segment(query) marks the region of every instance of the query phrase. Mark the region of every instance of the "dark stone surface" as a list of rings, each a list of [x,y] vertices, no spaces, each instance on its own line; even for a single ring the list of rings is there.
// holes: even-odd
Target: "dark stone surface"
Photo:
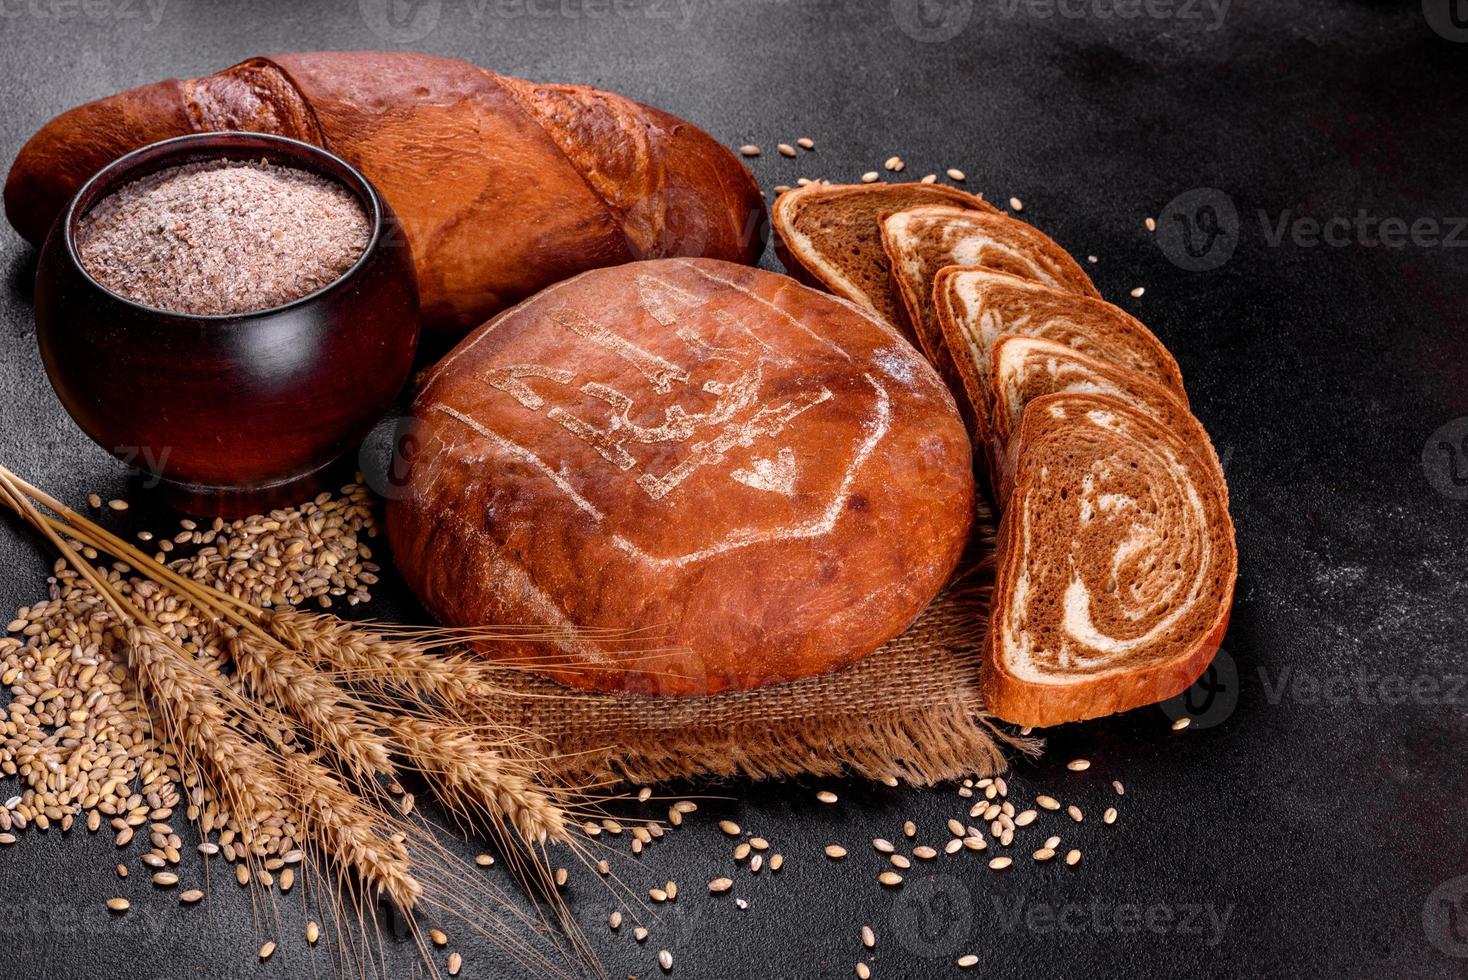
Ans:
[[[637,891],[672,876],[685,890],[642,946],[602,925],[611,902],[587,874],[573,876],[572,902],[612,975],[657,976],[656,950],[673,950],[676,977],[848,977],[860,957],[859,925],[877,929],[876,976],[954,976],[954,956],[973,950],[982,976],[1453,976],[1468,973],[1468,856],[1464,582],[1468,579],[1468,487],[1450,478],[1467,473],[1468,179],[1463,163],[1468,45],[1454,42],[1444,3],[1306,3],[1232,4],[1220,20],[1206,4],[1151,5],[1127,20],[1111,0],[1061,6],[992,0],[904,3],[527,0],[433,0],[404,8],[425,32],[401,43],[532,78],[601,84],[690,118],[733,145],[815,137],[819,150],[788,162],[770,153],[753,167],[766,187],[802,176],[851,179],[899,152],[914,177],[955,165],[992,198],[1022,197],[1026,216],[1080,255],[1095,253],[1098,286],[1149,323],[1178,355],[1194,405],[1227,462],[1244,571],[1226,651],[1238,677],[1193,730],[1173,735],[1160,708],[1055,732],[1047,762],[1018,767],[1017,793],[1051,792],[1086,807],[1086,823],[1058,831],[1087,852],[1081,868],[1019,866],[1002,876],[965,857],[914,870],[901,893],[878,888],[871,837],[896,838],[909,815],[939,844],[943,820],[964,811],[952,788],[922,794],[843,784],[839,807],[815,804],[813,785],[719,786],[694,821],[624,872]],[[267,967],[253,961],[259,938],[242,891],[220,883],[206,907],[182,910],[138,873],[119,883],[110,837],[51,831],[0,851],[0,976],[7,978],[311,977],[332,967],[306,955],[295,901],[282,902],[283,946]],[[385,0],[333,4],[19,1],[0,5],[0,160],[54,112],[158,76],[203,74],[253,54],[293,48],[390,46],[369,27]],[[42,375],[31,329],[32,251],[0,230],[0,459],[76,504],[89,491],[146,498],[64,415]],[[1210,272],[1144,231],[1147,214],[1174,226],[1167,203],[1201,187],[1236,209],[1233,256]],[[714,819],[726,814],[771,840],[789,859],[781,875],[737,876],[746,912],[704,894],[703,883],[731,867]],[[40,597],[50,558],[10,521],[0,536],[0,610]],[[1414,242],[1310,244],[1309,222],[1358,216],[1422,223]],[[472,977],[521,975],[481,941],[456,936]],[[388,975],[415,976],[411,945],[387,942]],[[1100,825],[1113,776],[1129,786],[1115,827]],[[375,608],[383,616],[417,615],[390,583]],[[101,903],[116,893],[135,902],[127,917],[108,917]],[[1062,763],[1078,753],[1095,760],[1089,773],[1067,774]],[[852,848],[839,865],[819,853],[831,840]],[[129,520],[160,527],[165,517],[141,506]],[[1126,905],[1156,910],[1138,926]],[[1219,936],[1208,912],[1230,916]]]

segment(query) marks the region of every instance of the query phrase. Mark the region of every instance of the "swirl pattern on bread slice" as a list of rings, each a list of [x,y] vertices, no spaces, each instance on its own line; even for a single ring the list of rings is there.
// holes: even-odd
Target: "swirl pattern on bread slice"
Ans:
[[[1026,405],[1040,397],[1059,392],[1079,392],[1112,396],[1150,415],[1174,432],[1187,432],[1197,427],[1186,405],[1168,391],[1138,373],[1089,356],[1063,344],[1041,338],[1013,335],[1001,337],[991,352],[991,388],[994,400],[990,417],[990,450],[1000,505],[1007,499],[1013,474],[1007,471],[1005,451],[1020,424]]]
[[[1175,430],[1129,404],[1106,395],[1064,392],[1030,401],[1009,451],[1015,462],[1013,491],[999,532],[996,581],[985,655],[984,687],[987,711],[1016,724],[1043,726],[1100,716],[1163,700],[1185,690],[1209,664],[1225,631],[1238,566],[1223,474],[1202,427],[1191,419]]]
[[[990,268],[1098,299],[1100,295],[1084,271],[1060,245],[1032,226],[1003,214],[989,214],[938,206],[923,206],[887,215],[882,221],[882,242],[889,259],[906,326],[922,350],[958,395],[963,382],[945,340],[932,304],[934,282],[940,270],[952,266]]]
[[[986,441],[993,398],[990,378],[992,349],[1000,338],[1010,335],[1027,335],[1064,344],[1082,353],[1139,373],[1165,388],[1186,406],[1187,397],[1178,365],[1170,353],[1145,325],[1119,308],[1105,301],[991,269],[950,266],[939,271],[933,287],[933,309],[948,348],[952,354],[973,412],[976,436]]]
[[[980,196],[942,185],[917,183],[836,185],[812,183],[780,194],[771,210],[776,252],[788,271],[802,282],[847,298],[899,327],[902,323],[898,298],[892,284],[887,257],[881,242],[880,219],[882,215],[922,205],[943,205],[967,211],[999,213]]]

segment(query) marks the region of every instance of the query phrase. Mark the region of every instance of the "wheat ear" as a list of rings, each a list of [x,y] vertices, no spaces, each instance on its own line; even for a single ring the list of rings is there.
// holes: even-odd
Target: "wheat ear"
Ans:
[[[463,704],[497,692],[482,664],[465,657],[432,653],[358,624],[349,624],[332,616],[279,609],[268,614],[264,625],[284,643],[355,682],[435,699],[445,705]]]
[[[444,803],[462,813],[481,816],[512,827],[527,844],[566,840],[566,812],[535,786],[527,767],[501,754],[497,747],[471,729],[422,718],[384,716],[380,718],[413,766],[427,776]]]
[[[376,728],[367,721],[371,712],[294,652],[279,645],[263,643],[252,633],[233,631],[223,644],[234,662],[238,676],[259,696],[270,700],[287,709],[302,723],[316,744],[331,751],[354,776],[365,784],[373,784],[378,777],[393,778],[395,773],[387,741]]]

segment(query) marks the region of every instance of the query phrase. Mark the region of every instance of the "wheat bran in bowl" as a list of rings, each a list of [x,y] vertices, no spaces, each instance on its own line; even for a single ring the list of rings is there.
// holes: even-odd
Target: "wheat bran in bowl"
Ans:
[[[258,161],[215,160],[171,167],[125,185],[99,202],[77,225],[77,252],[84,270],[104,287],[132,301],[155,309],[194,315],[237,315],[288,304],[335,281],[359,259],[371,238],[371,219],[354,193],[345,186],[305,170]]]

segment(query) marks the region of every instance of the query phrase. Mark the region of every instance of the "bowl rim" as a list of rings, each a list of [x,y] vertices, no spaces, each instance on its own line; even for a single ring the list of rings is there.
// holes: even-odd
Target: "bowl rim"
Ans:
[[[61,218],[60,229],[68,258],[86,281],[116,302],[138,311],[205,325],[225,325],[271,317],[309,304],[352,281],[378,250],[386,224],[384,203],[377,188],[354,166],[325,148],[286,136],[240,130],[222,130],[186,134],[149,143],[117,158],[93,174],[74,194]],[[109,181],[118,181],[109,195],[126,183],[125,177],[146,154],[150,163],[187,153],[194,143],[209,143],[221,150],[235,148],[247,149],[262,142],[292,147],[342,168],[359,186],[355,188],[335,175],[316,173],[365,196],[372,228],[372,235],[355,262],[329,283],[284,304],[237,313],[197,314],[150,306],[118,293],[96,280],[81,260],[74,232],[78,218],[77,209],[97,184]],[[93,208],[108,195],[97,195]],[[152,173],[169,168],[165,162]]]

